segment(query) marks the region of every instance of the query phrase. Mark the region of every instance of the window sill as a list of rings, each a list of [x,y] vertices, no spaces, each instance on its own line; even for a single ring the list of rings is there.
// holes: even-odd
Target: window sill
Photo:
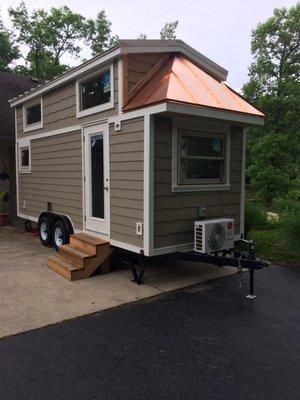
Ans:
[[[213,191],[223,191],[230,190],[230,184],[204,184],[202,185],[173,185],[172,188],[172,192],[194,192]]]
[[[21,169],[20,167],[19,172],[21,174],[31,174],[31,169]]]
[[[87,116],[98,113],[100,113],[107,110],[112,109],[114,108],[114,104],[113,101],[110,101],[110,102],[102,104],[98,106],[93,107],[88,109],[82,110],[81,111],[77,110],[76,116],[77,118],[81,118]]]
[[[34,123],[36,124],[28,125],[24,126],[23,132],[25,132],[23,133],[29,132],[34,130],[43,129],[43,123]]]

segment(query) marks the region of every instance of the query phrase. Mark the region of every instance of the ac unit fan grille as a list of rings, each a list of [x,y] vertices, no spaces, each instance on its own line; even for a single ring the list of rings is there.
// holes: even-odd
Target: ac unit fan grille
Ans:
[[[217,250],[221,248],[224,244],[226,239],[226,232],[224,228],[221,224],[215,224],[213,225],[212,225],[208,233],[208,243],[209,247],[213,250]]]

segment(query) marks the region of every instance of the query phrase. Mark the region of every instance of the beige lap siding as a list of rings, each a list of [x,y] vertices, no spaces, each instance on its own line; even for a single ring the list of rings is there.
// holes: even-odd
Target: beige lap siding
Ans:
[[[79,124],[87,123],[104,118],[110,117],[118,113],[118,65],[116,61],[114,64],[114,108],[98,113],[79,118],[76,117],[76,81],[74,80],[43,95],[43,122],[44,124],[43,129],[39,129],[25,133],[23,131],[23,114],[22,107],[17,107],[17,115],[18,137],[24,137],[42,132],[47,132]]]
[[[231,188],[227,191],[217,191],[174,193],[171,191],[172,179],[171,175],[172,169],[172,119],[157,117],[155,120],[155,175],[154,212],[155,225],[154,228],[155,235],[154,242],[154,247],[158,248],[178,245],[193,242],[193,231],[194,221],[198,219],[198,206],[202,205],[207,207],[207,213],[206,218],[218,218],[227,217],[235,219],[235,233],[240,234],[241,177],[242,137],[242,132],[241,128],[231,128],[231,163],[230,178]],[[199,131],[204,127],[208,128],[208,123],[198,120]],[[220,124],[211,123],[211,132],[216,132],[217,128]]]
[[[114,128],[114,124],[110,124],[110,189],[111,239],[115,240],[143,248],[143,236],[136,236],[136,222],[143,222],[143,173],[144,169],[143,165],[144,155],[144,117],[122,121],[122,130],[115,132]]]
[[[53,212],[69,216],[73,223],[76,229],[82,229],[82,221],[83,217],[82,204],[82,162],[81,139],[81,131],[58,135],[42,139],[31,140],[31,174],[25,174],[19,173],[19,208],[21,213],[38,218],[40,213],[47,210],[47,202],[51,202]],[[26,204],[24,208],[24,200]]]

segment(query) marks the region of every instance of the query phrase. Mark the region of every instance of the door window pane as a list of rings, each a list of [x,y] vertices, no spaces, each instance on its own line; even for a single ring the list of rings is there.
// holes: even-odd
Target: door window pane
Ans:
[[[92,213],[92,217],[99,218],[104,218],[104,174],[103,139],[103,135],[101,134],[90,136],[91,160],[91,189],[92,195],[91,197],[92,205],[91,209]]]
[[[81,109],[83,110],[87,109],[109,102],[111,98],[111,86],[110,69],[103,72],[86,81],[81,84]]]

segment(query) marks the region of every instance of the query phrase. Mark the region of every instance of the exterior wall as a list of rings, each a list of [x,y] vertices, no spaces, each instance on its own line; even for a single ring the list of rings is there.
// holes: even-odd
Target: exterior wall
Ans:
[[[143,222],[143,194],[144,188],[143,176],[144,166],[143,162],[144,158],[144,117],[122,121],[121,131],[115,132],[113,123],[109,126],[110,136],[110,194],[111,232],[110,237],[115,240],[143,248],[143,236],[136,236],[136,222]]]
[[[58,135],[41,139],[31,140],[31,173],[18,173],[19,185],[19,213],[38,218],[40,213],[47,210],[47,202],[51,202],[53,212],[64,214],[70,217],[76,229],[82,229],[83,212],[82,207],[82,160],[81,131],[71,133]]]
[[[162,57],[163,53],[154,53],[150,54],[131,54],[127,56],[127,66],[128,70],[127,72],[128,86],[128,90],[131,90],[153,67]]]
[[[43,97],[43,115],[44,123],[43,129],[39,129],[25,133],[23,131],[23,111],[22,106],[17,107],[17,117],[18,137],[23,137],[30,136],[36,133],[46,132],[71,126],[87,123],[98,120],[102,118],[110,117],[118,113],[118,63],[114,62],[114,108],[98,113],[92,114],[88,116],[79,118],[76,117],[76,81],[74,80],[62,86],[44,94]],[[103,68],[103,66],[98,68]]]
[[[202,205],[207,207],[206,219],[215,218],[227,217],[235,219],[235,235],[240,233],[241,180],[242,156],[242,133],[241,128],[231,127],[230,172],[230,190],[222,191],[188,192],[175,193],[171,191],[172,183],[172,119],[168,117],[155,117],[155,154],[154,211],[154,248],[158,248],[185,244],[193,242],[193,235],[194,221],[198,219],[198,206]],[[220,123],[209,123],[198,118],[199,130],[205,130],[209,129],[212,132],[222,131]]]

